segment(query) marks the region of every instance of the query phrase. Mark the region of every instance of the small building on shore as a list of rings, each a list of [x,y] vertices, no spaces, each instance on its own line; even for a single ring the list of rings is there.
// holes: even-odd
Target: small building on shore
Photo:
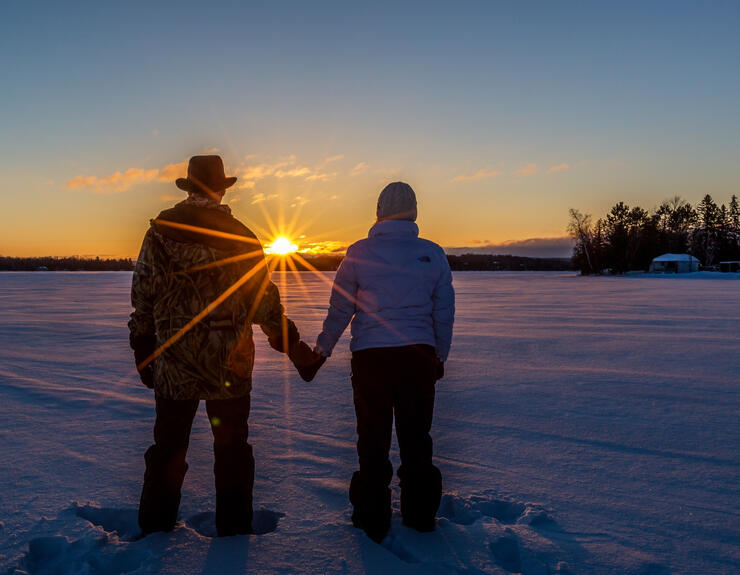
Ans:
[[[689,254],[675,254],[667,253],[653,259],[649,271],[652,273],[687,273],[699,271],[700,261]]]

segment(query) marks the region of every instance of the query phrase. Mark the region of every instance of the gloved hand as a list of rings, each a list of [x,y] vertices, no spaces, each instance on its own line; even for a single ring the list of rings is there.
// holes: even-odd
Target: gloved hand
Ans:
[[[435,381],[437,381],[443,378],[444,376],[444,362],[442,361],[438,358],[436,358],[436,368]]]
[[[146,387],[150,389],[154,389],[154,371],[153,366],[151,363],[139,371],[139,376],[142,382]]]
[[[140,369],[139,365],[152,355],[156,349],[156,336],[131,336],[130,338],[130,345],[134,351],[134,355],[138,373],[143,384],[150,389],[154,389],[154,370],[152,362]]]
[[[279,352],[285,352],[285,340],[287,335],[287,345],[288,349],[299,341],[300,337],[299,332],[294,322],[288,318],[284,316],[285,327],[281,326],[280,328],[275,330],[266,328],[265,326],[260,326],[263,332],[267,335],[270,346],[275,350]]]
[[[303,380],[309,382],[313,380],[316,374],[327,359],[326,357],[313,351],[304,341],[298,341],[289,348],[288,355]]]

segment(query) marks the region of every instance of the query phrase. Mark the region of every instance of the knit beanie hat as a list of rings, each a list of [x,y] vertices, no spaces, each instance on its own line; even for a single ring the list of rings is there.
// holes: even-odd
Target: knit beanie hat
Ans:
[[[377,220],[387,219],[415,221],[417,217],[417,205],[415,193],[408,183],[400,182],[393,182],[385,187],[380,194],[377,205]]]

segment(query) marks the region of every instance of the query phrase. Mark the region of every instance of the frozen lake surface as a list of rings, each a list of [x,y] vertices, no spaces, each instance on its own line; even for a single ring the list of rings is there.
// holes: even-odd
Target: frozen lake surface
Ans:
[[[204,413],[199,413],[193,428],[178,529],[141,539],[135,522],[145,449],[150,443],[154,412],[152,394],[137,381],[127,340],[130,273],[2,273],[0,282],[0,573],[382,573],[660,574],[740,573],[740,282],[719,278],[583,278],[566,273],[470,273],[455,274],[458,307],[452,351],[444,380],[438,382],[434,429],[436,463],[443,472],[445,493],[435,533],[420,534],[403,527],[395,516],[390,536],[379,546],[350,525],[347,486],[356,462],[347,334],[314,382],[302,383],[284,356],[270,350],[259,332],[250,431],[256,459],[255,527],[262,535],[214,539],[211,437]],[[309,343],[315,341],[327,304],[331,275],[275,273],[290,314]],[[394,479],[394,509],[398,509],[397,483]]]

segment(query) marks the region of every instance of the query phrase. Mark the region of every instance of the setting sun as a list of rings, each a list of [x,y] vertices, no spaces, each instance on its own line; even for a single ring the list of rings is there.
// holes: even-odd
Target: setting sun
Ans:
[[[298,251],[298,246],[292,240],[284,236],[279,236],[274,239],[272,243],[265,246],[265,253],[270,254],[286,255]]]

